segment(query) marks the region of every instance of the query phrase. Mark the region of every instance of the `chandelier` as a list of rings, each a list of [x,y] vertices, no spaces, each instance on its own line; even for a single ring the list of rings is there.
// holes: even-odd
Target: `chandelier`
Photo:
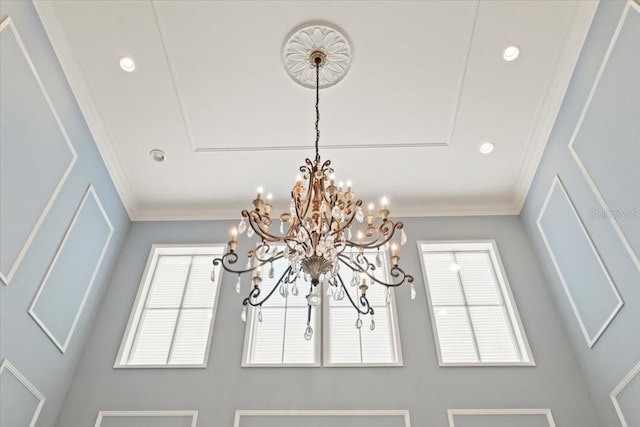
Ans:
[[[309,51],[307,66],[315,70],[315,160],[306,159],[291,191],[290,211],[279,216],[279,234],[274,230],[277,219],[272,217],[271,196],[263,197],[263,189],[259,189],[251,210],[243,210],[240,225],[232,230],[227,252],[213,261],[214,268],[220,264],[225,271],[238,274],[236,291],[240,293],[241,275],[247,273],[252,275],[249,294],[242,302],[242,321],[247,321],[247,306],[261,308],[265,302],[277,294],[286,298],[289,293],[289,284],[294,295],[298,293],[297,281],[308,283],[307,304],[307,325],[304,335],[308,341],[313,337],[313,330],[311,326],[312,310],[322,303],[322,283],[329,287],[327,292],[339,300],[347,297],[353,307],[359,313],[356,328],[363,326],[359,315],[374,315],[374,310],[367,297],[367,290],[373,286],[385,286],[388,292],[406,282],[411,284],[411,299],[415,298],[412,276],[405,273],[399,265],[398,247],[406,243],[407,238],[401,221],[392,221],[385,197],[377,211],[371,203],[366,213],[362,209],[362,201],[356,198],[349,182],[344,186],[336,183],[330,160],[322,161],[319,152],[319,94],[321,69],[327,64],[329,52],[317,48]],[[239,259],[237,251],[238,237],[246,232],[248,238],[257,237],[255,247],[247,252],[246,268],[237,267]],[[388,278],[380,278],[373,273],[383,265],[379,249],[390,249],[390,265]],[[275,280],[273,262],[285,259],[287,267],[282,275]],[[263,289],[262,268],[269,264],[268,276],[272,281],[268,289]],[[349,271],[352,279],[345,285],[340,271]],[[364,251],[379,250],[374,260],[369,259]],[[257,321],[263,321],[260,310]],[[375,322],[371,321],[371,329],[375,329]]]

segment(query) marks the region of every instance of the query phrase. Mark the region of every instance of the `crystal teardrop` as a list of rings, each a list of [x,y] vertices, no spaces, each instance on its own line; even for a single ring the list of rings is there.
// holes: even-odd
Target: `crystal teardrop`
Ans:
[[[355,218],[359,223],[362,223],[364,219],[364,214],[361,208],[359,206],[356,211]]]
[[[245,223],[244,217],[240,222],[238,226],[238,234],[240,234],[244,233],[247,228],[246,221]]]
[[[359,329],[361,328],[363,323],[361,318],[359,316],[356,321],[355,326],[358,330]]]
[[[373,331],[374,331],[376,326],[375,322],[373,318],[371,318],[370,326],[370,330]]]
[[[300,293],[299,292],[298,288],[296,284],[295,283],[292,287],[291,292],[294,296],[296,296]]]
[[[332,216],[338,220],[341,214],[340,208],[338,206],[334,206],[332,210]]]
[[[353,275],[351,280],[349,285],[353,287],[357,285],[358,280],[356,276],[357,275]]]
[[[246,270],[252,269],[251,268],[251,258],[248,258],[247,261],[246,266]]]
[[[391,302],[391,289],[389,288],[387,288],[386,297],[385,301],[388,306]]]
[[[249,227],[247,231],[247,237],[251,238],[254,234],[254,232],[253,227]]]
[[[412,282],[410,289],[410,296],[411,300],[415,300],[416,296],[416,291]]]
[[[268,277],[271,279],[273,279],[275,275],[275,271],[274,268],[273,263],[270,263],[270,268],[268,273]]]
[[[241,277],[242,276],[238,275],[238,279],[237,280],[235,289],[238,294],[240,293],[241,289]]]
[[[259,307],[257,316],[258,322],[262,323],[263,322],[263,318],[262,311],[261,307]]]
[[[213,269],[212,269],[210,277],[211,282],[215,282],[216,278],[216,272],[215,268]]]
[[[407,242],[407,236],[403,228],[401,231],[401,237],[400,241],[401,245],[405,245]]]
[[[378,252],[375,259],[376,265],[379,268],[383,267],[382,266],[382,257],[380,252],[378,250]]]
[[[247,308],[248,307],[244,306],[241,313],[241,320],[244,322],[248,321],[247,320]]]
[[[283,234],[284,232],[284,222],[285,221],[281,220],[280,227],[280,233]]]
[[[351,240],[352,236],[352,234],[351,227],[350,227],[346,229],[346,238],[347,240]]]
[[[311,339],[313,335],[313,330],[310,325],[308,325],[305,330],[304,337],[307,341],[311,340]]]
[[[328,286],[327,289],[326,294],[327,292],[327,296],[333,296],[334,294],[334,290],[332,286]]]
[[[335,297],[335,298],[337,301],[341,301],[345,298],[345,294],[344,289],[340,288],[340,289],[337,293]]]

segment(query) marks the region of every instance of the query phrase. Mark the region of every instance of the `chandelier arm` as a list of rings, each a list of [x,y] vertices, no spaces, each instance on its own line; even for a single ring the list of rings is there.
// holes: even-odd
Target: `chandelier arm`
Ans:
[[[388,220],[378,228],[374,227],[368,228],[366,229],[373,229],[377,231],[377,239],[362,243],[356,242],[352,240],[347,240],[346,243],[350,247],[366,249],[373,249],[378,248],[384,245],[392,239],[395,234],[395,231],[403,228],[403,224],[401,221],[395,222]],[[380,240],[381,236],[384,236],[384,240]],[[383,230],[382,226],[386,226]],[[371,231],[371,236],[373,233]],[[388,227],[391,225],[391,228]]]
[[[390,270],[390,276],[401,279],[399,281],[389,282],[385,282],[377,278],[371,274],[365,269],[363,269],[360,265],[356,264],[355,265],[349,262],[349,258],[342,254],[338,255],[339,259],[342,263],[353,271],[364,274],[374,282],[387,287],[396,287],[400,286],[406,282],[412,283],[414,280],[413,276],[406,274],[401,268],[397,267],[392,267]],[[374,268],[375,270],[375,266],[371,264]]]
[[[235,252],[228,252],[218,258],[213,258],[213,266],[220,264],[222,268],[226,271],[231,273],[242,274],[249,272],[254,270],[255,266],[248,269],[244,269],[236,270],[230,266],[238,261],[238,254]]]
[[[257,299],[261,292],[261,287],[253,287],[249,293],[249,296],[244,299],[242,303],[244,305],[250,305],[254,307],[260,306],[270,298],[286,276],[292,270],[290,265],[281,276],[270,291],[261,301],[257,302],[252,302],[251,299]]]
[[[360,300],[361,304],[365,306],[365,310],[361,309],[354,301],[351,296],[340,275],[337,275],[340,284],[352,306],[361,314],[365,315],[368,314],[373,314],[373,309],[370,305],[367,298],[365,296],[361,296]],[[364,303],[362,303],[362,298],[364,298]]]

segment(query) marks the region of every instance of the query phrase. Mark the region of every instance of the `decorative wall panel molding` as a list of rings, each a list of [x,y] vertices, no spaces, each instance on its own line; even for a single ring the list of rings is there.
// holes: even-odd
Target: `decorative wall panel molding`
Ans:
[[[601,206],[601,210],[594,210],[593,214],[609,220],[636,266],[640,271],[640,207],[637,203],[640,198],[640,169],[639,165],[640,153],[640,120],[638,114],[640,110],[640,87],[637,75],[640,65],[640,50],[637,46],[640,35],[640,5],[628,0],[616,29],[568,146],[573,157]],[[615,113],[610,109],[615,102]]]
[[[166,410],[162,411],[99,411],[94,427],[124,426],[137,426],[141,427],[152,426],[165,426],[160,419],[167,418],[167,423],[175,423],[175,418],[182,418],[185,422],[185,426],[196,427],[198,415],[198,411],[194,410]],[[167,426],[175,426],[175,424],[167,424]],[[114,418],[118,421],[115,422]],[[174,420],[170,420],[172,417]],[[108,420],[110,418],[113,420]],[[148,422],[148,424],[143,423]]]
[[[555,176],[536,222],[539,231],[589,347],[593,346],[622,307],[624,303],[581,219],[559,177]]]
[[[338,423],[334,425],[361,426],[367,425],[393,427],[398,426],[411,427],[409,410],[236,410],[233,427],[243,427],[257,425],[263,425],[272,426],[269,422],[282,427],[286,427],[282,424],[286,418],[291,418],[292,426],[301,427],[305,426],[301,423],[303,419],[307,418],[317,426],[317,418],[324,418],[323,425],[332,426],[335,424],[327,424],[332,420]],[[352,419],[354,423],[362,423],[360,424],[348,424],[347,419]],[[391,419],[397,420],[397,424],[388,424]],[[380,425],[376,421],[383,422]]]
[[[7,17],[0,24],[1,43],[0,56],[0,83],[2,94],[0,101],[0,138],[2,142],[0,153],[0,229],[0,280],[7,286],[16,272],[33,240],[77,160],[77,154],[40,78],[11,17]]]
[[[638,403],[640,392],[640,362],[635,366],[616,387],[611,393],[610,396],[617,414],[620,420],[622,427],[631,427],[640,425],[640,407]]]
[[[502,427],[504,422],[504,427],[508,426],[531,427],[555,427],[556,425],[550,409],[524,408],[526,409],[451,409],[447,410],[449,423],[449,427],[469,427],[473,426],[482,427]],[[458,424],[455,423],[456,419],[458,419]],[[466,421],[461,421],[466,417]]]
[[[38,418],[45,401],[45,397],[19,372],[17,368],[10,363],[6,358],[0,364],[0,397],[2,401],[0,415],[0,425],[5,426],[35,427]],[[34,400],[31,405],[28,403],[22,405],[17,401],[20,391],[12,387],[9,379],[9,373],[23,387],[25,392],[33,396]],[[27,414],[28,406],[34,406],[33,411]],[[4,374],[6,370],[8,374]]]
[[[110,242],[114,229],[92,185],[90,185],[84,195],[28,310],[31,316],[63,354],[66,351]]]

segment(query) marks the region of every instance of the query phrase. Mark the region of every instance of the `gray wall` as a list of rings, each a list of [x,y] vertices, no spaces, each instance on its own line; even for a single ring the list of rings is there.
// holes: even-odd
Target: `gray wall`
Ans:
[[[49,106],[11,28],[2,29],[2,59],[1,112],[2,116],[0,206],[1,272],[6,273],[16,264],[7,285],[0,283],[0,359],[7,359],[45,396],[45,402],[36,426],[45,427],[54,425],[91,329],[115,261],[129,224],[128,218],[32,4],[26,1],[1,1],[0,6],[0,21],[10,16],[51,102]],[[4,427],[25,427],[33,412],[35,399],[6,369],[2,374],[2,404],[0,422]],[[52,111],[56,113],[78,157],[65,179],[61,180],[74,157]],[[33,238],[20,263],[15,263],[16,257],[31,233]],[[44,282],[32,317],[27,311]],[[45,327],[66,351],[61,351],[45,333]],[[34,226],[44,211],[40,228]],[[98,198],[104,207],[104,215],[97,202]],[[50,198],[58,186],[57,197]],[[87,289],[86,301],[80,310]]]
[[[399,290],[397,298],[404,367],[380,368],[240,368],[245,325],[240,320],[241,298],[235,292],[235,276],[226,274],[223,278],[207,369],[113,369],[114,362],[152,243],[226,242],[232,224],[228,222],[138,222],[132,223],[93,331],[58,422],[58,426],[87,426],[94,422],[99,410],[199,410],[198,426],[231,427],[235,409],[409,409],[413,426],[447,426],[447,408],[551,408],[558,426],[594,427],[599,425],[565,336],[542,273],[519,217],[494,217],[410,219],[406,221],[409,239],[401,254],[406,268],[416,276],[418,297],[410,302],[408,288]],[[429,316],[416,241],[428,239],[496,239],[536,362],[537,367],[457,367],[439,368]]]
[[[586,110],[589,97],[625,7],[626,2],[602,1],[599,6],[543,158],[523,209],[522,218],[538,257],[543,262],[550,289],[598,413],[604,426],[620,425],[609,394],[640,360],[640,243],[640,7],[630,9],[606,62],[602,75]],[[632,420],[640,420],[640,399],[637,393],[640,376],[620,393],[621,406],[630,426],[635,425]],[[580,327],[581,320],[593,339],[597,330],[606,327],[591,348]],[[559,178],[567,193],[556,187],[545,209],[544,203],[551,186]],[[541,211],[542,232],[536,223]],[[574,311],[564,285],[575,303]],[[618,297],[624,305],[616,312]],[[568,147],[573,138],[573,154]],[[547,236],[548,248],[541,236]]]

